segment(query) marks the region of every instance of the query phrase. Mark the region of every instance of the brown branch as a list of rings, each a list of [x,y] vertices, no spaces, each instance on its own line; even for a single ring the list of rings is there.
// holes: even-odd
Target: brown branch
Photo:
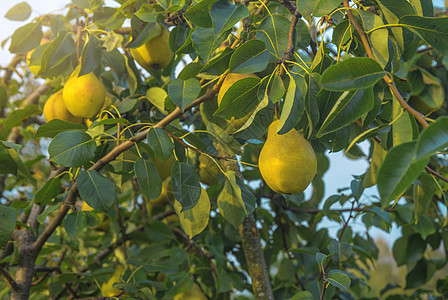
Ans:
[[[428,122],[427,122],[422,114],[411,107],[404,99],[393,82],[392,78],[387,74],[383,78],[383,79],[395,97],[403,108],[416,118],[416,119],[424,128],[429,126]],[[368,56],[372,59],[376,60],[374,56],[366,35],[364,31],[358,23],[355,18],[351,11],[351,9],[348,0],[344,0],[343,3],[346,9],[347,14],[350,22],[353,25],[360,36],[363,44]]]
[[[32,248],[33,252],[37,254],[54,231],[62,222],[63,219],[68,212],[71,206],[75,203],[78,192],[76,182],[71,187],[65,201],[54,218],[34,243],[33,243]],[[149,132],[150,128],[148,128],[130,139],[117,146],[95,163],[89,170],[94,170],[98,171],[112,161],[122,153],[132,147],[137,143],[145,139],[148,132]],[[185,109],[188,110],[204,102],[213,98],[218,92],[221,84],[225,77],[223,76],[221,79],[213,88],[197,99]],[[176,109],[159,122],[152,127],[156,127],[163,128],[171,122],[178,118],[183,112],[177,107]]]
[[[47,93],[45,92],[51,88],[47,85],[41,85],[28,96],[23,102],[20,107],[23,108],[33,104],[38,104],[39,97],[44,94]]]
[[[5,280],[7,281],[10,286],[12,290],[16,290],[18,289],[18,285],[8,272],[2,268],[0,268],[0,272]]]
[[[448,178],[445,177],[434,170],[428,166],[426,166],[425,169],[427,172],[444,181],[448,183]]]
[[[8,64],[7,70],[3,78],[3,82],[7,85],[9,82],[17,66],[25,57],[24,53],[20,55],[18,55],[14,56],[14,57],[9,65]]]
[[[288,34],[288,45],[281,62],[283,63],[286,61],[291,60],[292,55],[294,50],[294,43],[295,31],[298,20],[302,17],[298,10],[295,10],[293,19],[292,19],[290,27]],[[285,69],[281,68],[279,73],[280,77],[284,77]]]

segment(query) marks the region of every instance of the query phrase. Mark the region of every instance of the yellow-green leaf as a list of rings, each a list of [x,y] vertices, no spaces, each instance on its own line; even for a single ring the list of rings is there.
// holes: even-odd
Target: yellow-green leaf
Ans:
[[[209,198],[207,193],[205,189],[201,188],[201,193],[198,201],[195,206],[191,209],[182,211],[182,205],[176,200],[174,204],[174,208],[179,218],[180,223],[183,229],[187,235],[191,238],[200,233],[207,227],[209,219],[211,206]]]

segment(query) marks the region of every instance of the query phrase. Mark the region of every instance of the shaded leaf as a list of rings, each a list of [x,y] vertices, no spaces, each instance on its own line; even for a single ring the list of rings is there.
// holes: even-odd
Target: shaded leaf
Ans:
[[[188,80],[174,79],[168,86],[168,93],[174,103],[183,111],[197,98],[201,90],[201,85],[197,79],[193,78],[186,79]]]
[[[95,141],[85,132],[77,130],[72,130],[59,133],[50,144],[48,150],[50,155],[50,159],[63,166],[70,167],[79,167],[93,159],[95,155],[96,147]]]
[[[162,181],[154,164],[151,162],[142,158],[138,158],[134,165],[134,172],[137,178],[138,184],[143,195],[149,200],[154,199],[160,196],[162,189]]]
[[[194,207],[197,203],[199,199],[201,194],[201,190],[199,174],[197,172],[195,166],[177,161],[173,165],[171,176],[171,182],[173,190],[176,200],[180,203],[182,207],[182,211],[190,209]]]
[[[157,158],[161,159],[161,160],[165,161],[171,157],[173,153],[174,147],[173,142],[171,138],[164,129],[156,127],[157,128],[151,128],[147,135],[147,140],[151,148],[154,152]]]
[[[371,87],[385,75],[385,72],[377,62],[370,58],[362,57],[352,57],[333,65],[326,69],[322,75],[321,82],[322,87],[328,90],[335,91],[341,91],[363,89]]]
[[[201,188],[201,193],[198,201],[194,207],[190,209],[182,211],[182,205],[176,200],[174,203],[174,208],[179,217],[180,224],[187,235],[191,238],[200,233],[207,227],[209,221],[211,204],[207,193],[205,189]]]
[[[381,206],[385,207],[393,200],[400,196],[413,182],[421,173],[428,162],[428,158],[425,158],[414,160],[416,147],[416,141],[401,144],[389,150],[378,173],[377,184],[379,193],[381,197]]]
[[[17,218],[16,211],[13,207],[0,206],[0,248],[3,248],[2,249],[6,246],[10,239],[12,235],[14,229],[16,225],[16,220]]]
[[[113,204],[116,198],[116,192],[115,185],[113,182],[99,174],[96,170],[88,170],[86,171],[81,171],[77,179],[77,186],[79,193],[81,197],[88,205],[96,210],[101,211],[107,211]]]
[[[270,53],[267,50],[265,45],[263,41],[257,40],[251,40],[238,47],[232,55],[230,59],[230,63],[229,67],[231,73],[235,73],[246,74],[258,72],[265,70],[269,62]]]

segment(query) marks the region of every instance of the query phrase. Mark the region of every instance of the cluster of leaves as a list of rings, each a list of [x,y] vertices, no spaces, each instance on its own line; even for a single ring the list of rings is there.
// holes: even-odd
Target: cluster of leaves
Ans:
[[[367,228],[376,227],[387,232],[395,224],[402,229],[402,237],[394,243],[393,252],[396,263],[407,267],[406,289],[416,289],[412,297],[446,295],[446,281],[441,280],[433,290],[420,288],[448,263],[425,256],[427,248],[445,250],[448,242],[446,209],[448,164],[444,151],[448,145],[447,88],[448,18],[435,16],[431,0],[394,0],[358,1],[352,9],[344,8],[340,0],[231,2],[227,0],[169,1],[117,0],[117,7],[104,7],[101,0],[73,0],[63,14],[49,14],[35,18],[12,34],[9,50],[17,55],[13,66],[20,77],[6,73],[0,86],[0,166],[2,199],[0,228],[1,266],[18,282],[23,259],[35,259],[20,252],[27,251],[21,243],[28,243],[35,255],[36,279],[30,290],[34,300],[71,296],[85,297],[114,294],[142,299],[171,298],[190,289],[195,281],[209,298],[244,299],[252,292],[248,277],[254,271],[248,263],[238,229],[248,215],[255,215],[267,271],[275,299],[349,299],[369,296],[369,267],[378,257],[377,247],[368,233],[355,233],[350,221],[359,217]],[[280,118],[279,134],[297,128],[312,144],[318,156],[318,170],[311,195],[277,195],[264,184],[256,166],[267,128],[276,114]],[[56,120],[43,124],[40,116],[43,103],[54,90],[58,90],[79,63],[82,75],[94,71],[103,82],[113,103],[85,125]],[[342,151],[349,157],[371,162],[367,172],[356,177],[340,193],[324,199],[324,175],[329,166],[328,153]],[[128,52],[160,34],[160,26],[170,26],[170,47],[176,56],[164,70],[142,71]],[[215,181],[201,184],[199,155],[206,155],[220,170]],[[235,82],[226,92],[219,107],[215,97],[222,79],[229,73],[258,75]],[[163,181],[169,176],[176,202],[160,207],[150,205],[163,191]],[[5,17],[19,21],[28,20],[31,11],[27,3],[17,4]],[[36,76],[46,79],[44,88],[28,90],[35,77],[26,69],[35,66]],[[329,219],[342,225],[335,239],[322,225]],[[380,199],[366,201],[362,196],[366,188],[377,185]],[[111,294],[103,290],[119,266],[123,266]],[[226,120],[239,119],[251,113],[241,128],[232,128]],[[370,140],[370,151],[366,155],[357,144]],[[7,296],[14,284],[4,282],[2,294]],[[81,210],[83,200],[94,210]],[[28,232],[30,239],[16,238]],[[393,299],[407,299],[405,295],[395,295]],[[25,64],[19,63],[30,50]],[[387,293],[393,293],[393,286],[387,286]],[[41,45],[43,36],[51,41]]]

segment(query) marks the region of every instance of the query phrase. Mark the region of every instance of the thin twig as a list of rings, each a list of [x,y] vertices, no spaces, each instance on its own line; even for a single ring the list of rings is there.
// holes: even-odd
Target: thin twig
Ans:
[[[16,282],[15,281],[7,271],[2,268],[0,268],[0,272],[4,278],[8,283],[13,290],[18,290],[18,287]]]
[[[395,97],[403,108],[416,118],[416,119],[424,128],[429,126],[428,122],[427,122],[422,114],[411,107],[404,99],[398,90],[393,81],[391,77],[387,74],[382,78],[388,86]],[[367,37],[364,31],[358,23],[355,18],[351,11],[350,5],[348,0],[344,0],[343,3],[346,9],[347,14],[350,22],[353,25],[360,36],[363,44],[368,56],[372,59],[376,60],[367,38]]]

